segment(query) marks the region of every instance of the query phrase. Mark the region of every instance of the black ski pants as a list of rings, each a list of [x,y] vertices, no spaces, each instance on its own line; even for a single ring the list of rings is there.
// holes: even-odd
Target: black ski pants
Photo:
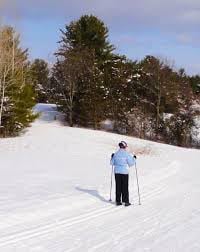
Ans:
[[[116,202],[121,202],[121,198],[122,200],[122,202],[128,203],[129,201],[129,194],[128,187],[129,175],[127,174],[117,174],[116,172],[115,176],[116,188]]]

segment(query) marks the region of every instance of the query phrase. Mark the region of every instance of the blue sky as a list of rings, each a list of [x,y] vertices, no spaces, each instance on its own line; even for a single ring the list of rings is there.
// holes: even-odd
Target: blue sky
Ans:
[[[200,23],[200,0],[170,0],[166,1],[158,0],[85,0],[12,0],[0,0],[0,22],[6,24],[12,24],[20,33],[23,46],[29,48],[29,53],[31,58],[44,58],[51,63],[55,60],[53,54],[56,50],[60,34],[59,29],[62,28],[71,21],[78,19],[81,15],[88,14],[94,14],[103,20],[109,29],[109,39],[116,47],[116,52],[123,54],[132,59],[141,59],[146,55],[151,54],[166,59],[177,68],[184,67],[189,74],[200,74],[200,35],[199,31]]]

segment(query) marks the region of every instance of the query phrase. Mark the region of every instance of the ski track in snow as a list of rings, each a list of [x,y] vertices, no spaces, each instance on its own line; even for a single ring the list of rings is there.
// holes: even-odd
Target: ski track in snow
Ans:
[[[91,212],[75,217],[61,221],[56,221],[58,222],[48,224],[31,230],[23,231],[23,232],[11,235],[4,238],[0,238],[0,247],[6,245],[10,243],[15,243],[24,240],[47,234],[51,232],[55,232],[56,229],[65,228],[65,229],[77,224],[87,221],[92,219],[109,213],[109,214],[114,211],[116,212],[115,208],[110,209],[110,207],[106,207],[108,208],[101,208],[92,212]]]
[[[131,252],[200,252],[199,236],[200,230],[200,204],[198,200],[200,193],[199,179],[200,173],[198,165],[199,151],[175,147],[108,133],[96,131],[64,127],[56,124],[36,122],[25,134],[18,138],[0,139],[0,159],[1,163],[0,170],[1,174],[0,181],[0,252],[70,252],[116,251]],[[130,170],[130,198],[133,205],[127,208],[123,206],[116,207],[113,203],[108,202],[110,183],[110,168],[109,164],[110,154],[116,150],[117,143],[123,139],[127,140],[132,150],[145,148],[152,149],[148,155],[138,155],[137,165],[140,185],[142,206],[138,206],[137,188],[134,168]],[[113,187],[112,199],[114,200],[114,189]]]

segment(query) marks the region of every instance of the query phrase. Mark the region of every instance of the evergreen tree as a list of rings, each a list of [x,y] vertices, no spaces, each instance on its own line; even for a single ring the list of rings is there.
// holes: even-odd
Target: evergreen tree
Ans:
[[[31,75],[33,80],[34,88],[36,92],[36,96],[37,102],[41,103],[45,103],[48,102],[49,96],[48,98],[49,80],[49,69],[48,64],[45,60],[41,59],[35,59],[31,65]]]
[[[136,62],[132,62],[127,60],[125,56],[113,55],[110,60],[106,61],[104,65],[104,79],[106,90],[106,107],[107,105],[106,113],[106,117],[114,121],[114,125],[115,131],[120,132],[127,132],[129,125],[129,115],[136,104],[136,100],[134,87],[133,82],[131,82],[132,77],[134,73],[136,65]]]
[[[106,60],[107,58],[114,49],[113,45],[110,44],[108,40],[108,29],[102,21],[95,16],[91,15],[82,15],[79,20],[71,22],[70,24],[65,26],[65,30],[61,30],[62,36],[60,43],[61,45],[58,51],[58,55],[65,55],[65,52],[72,48],[82,48],[91,50],[95,52],[95,57],[99,60]]]
[[[72,22],[67,26],[65,27],[65,31],[61,30],[62,34],[62,38],[60,42],[60,48],[56,54],[57,58],[57,63],[53,70],[53,76],[57,75],[55,83],[55,78],[52,79],[56,86],[56,82],[64,84],[64,90],[68,93],[65,93],[65,97],[71,97],[69,79],[73,79],[73,86],[77,92],[73,93],[73,113],[72,110],[72,106],[66,106],[65,111],[66,115],[70,115],[74,114],[78,124],[86,126],[93,126],[94,128],[98,128],[99,122],[105,118],[105,96],[106,88],[104,84],[103,69],[104,62],[110,57],[113,47],[107,40],[108,35],[108,31],[103,22],[96,17],[91,15],[91,16],[86,15],[81,17],[78,21]],[[69,119],[71,126],[73,120]],[[72,116],[68,116],[68,118],[72,118]]]
[[[1,104],[0,109],[0,118],[1,136],[15,135],[21,130],[29,124],[35,117],[32,113],[32,108],[35,102],[33,89],[31,84],[30,71],[29,64],[27,58],[27,50],[23,50],[20,46],[19,36],[12,27],[3,27],[0,31],[0,100]]]
[[[71,49],[65,52],[65,57],[58,58],[56,64],[54,65],[53,72],[51,80],[52,86],[52,93],[54,97],[56,102],[60,105],[60,108],[66,115],[67,120],[71,126],[81,120],[79,114],[80,111],[78,103],[80,104],[81,100],[80,99],[81,88],[84,89],[84,95],[87,90],[83,86],[83,82],[86,81],[86,76],[92,71],[93,61],[93,57],[90,51],[76,48],[75,49]]]

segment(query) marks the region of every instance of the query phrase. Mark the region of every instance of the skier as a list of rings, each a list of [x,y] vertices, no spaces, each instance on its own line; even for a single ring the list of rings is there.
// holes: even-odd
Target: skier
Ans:
[[[122,140],[119,144],[119,150],[115,153],[112,154],[110,162],[112,166],[114,166],[115,177],[116,185],[116,205],[118,206],[123,204],[121,203],[125,203],[125,206],[130,206],[131,204],[129,201],[129,192],[128,188],[129,172],[129,167],[133,166],[135,163],[136,155],[133,156],[125,150],[128,147],[126,142]]]

